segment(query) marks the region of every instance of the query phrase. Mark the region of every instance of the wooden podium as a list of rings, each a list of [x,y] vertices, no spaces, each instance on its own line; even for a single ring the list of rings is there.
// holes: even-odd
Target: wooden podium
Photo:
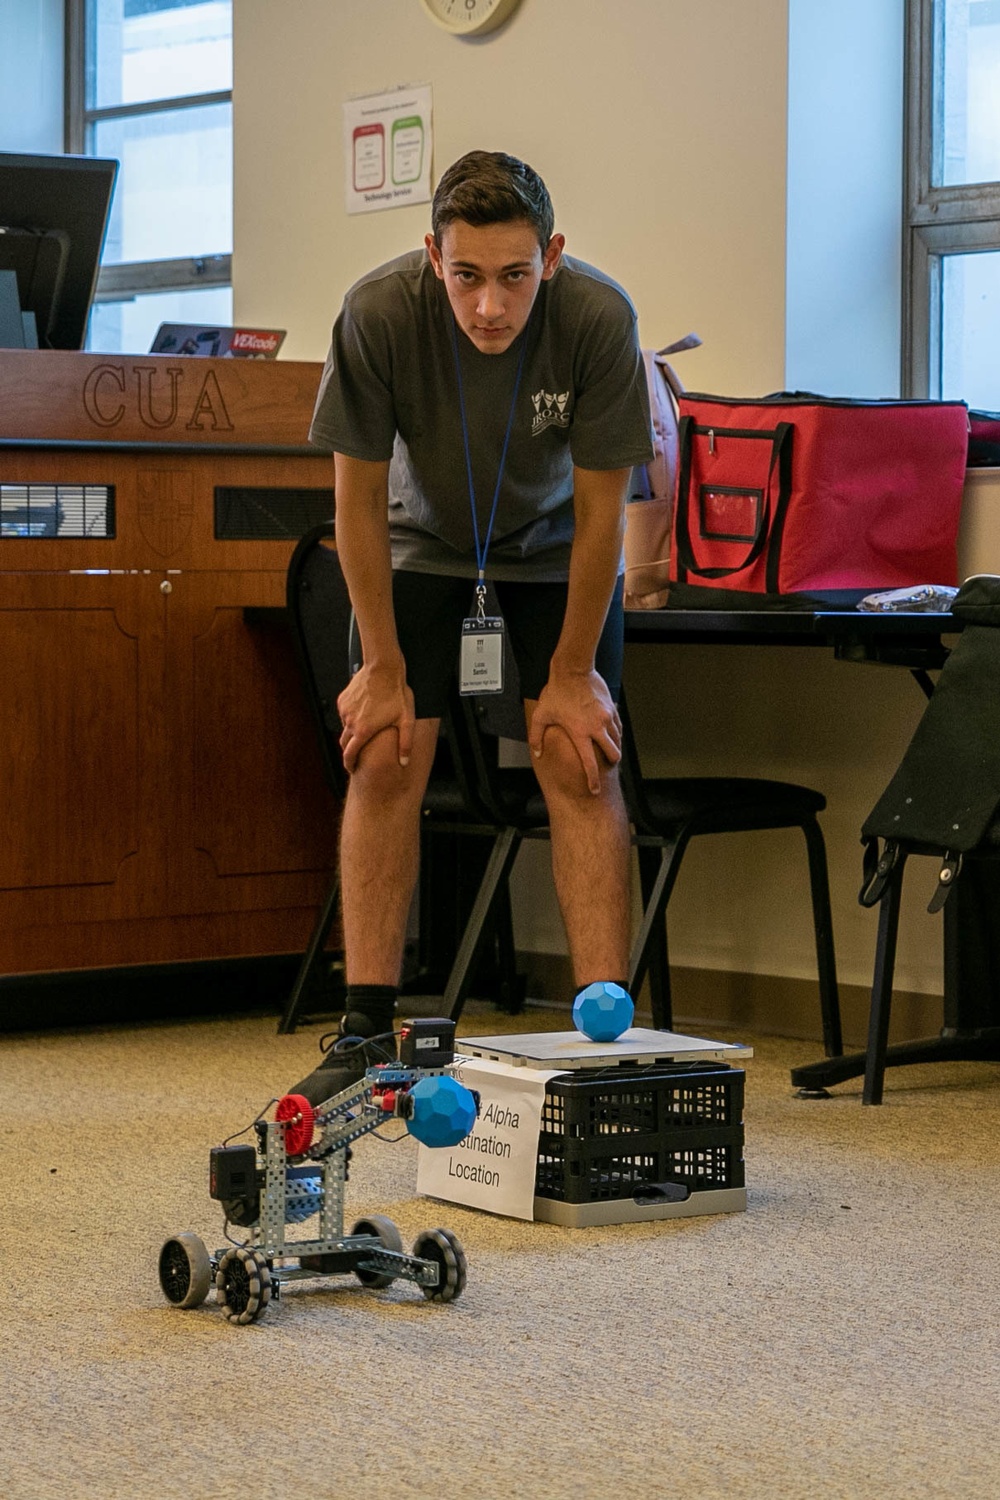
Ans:
[[[336,810],[325,784],[289,641],[280,626],[247,622],[247,607],[283,605],[286,566],[298,534],[333,510],[333,459],[306,445],[319,364],[0,350],[0,975],[301,952],[329,881],[336,846]]]

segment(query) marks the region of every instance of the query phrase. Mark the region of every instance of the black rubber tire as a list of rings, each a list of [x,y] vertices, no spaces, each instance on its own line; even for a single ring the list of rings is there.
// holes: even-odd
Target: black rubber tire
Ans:
[[[229,1321],[242,1325],[256,1321],[265,1311],[271,1297],[271,1276],[265,1257],[256,1249],[245,1247],[235,1247],[225,1253],[219,1263],[215,1279],[218,1301]]]
[[[430,1301],[449,1302],[457,1299],[465,1288],[467,1277],[467,1261],[462,1245],[454,1233],[446,1229],[439,1228],[422,1232],[414,1242],[412,1254],[419,1258],[436,1262],[439,1268],[439,1280],[436,1286],[422,1286],[423,1295]]]
[[[167,1240],[161,1250],[159,1260],[159,1279],[161,1288],[168,1302],[179,1308],[186,1309],[202,1304],[208,1295],[212,1282],[212,1270],[210,1257],[202,1240],[193,1232],[185,1231]]]
[[[384,1248],[403,1253],[403,1242],[398,1228],[392,1220],[382,1215],[371,1215],[357,1221],[351,1229],[351,1236],[360,1235],[372,1235],[377,1237]],[[382,1289],[391,1285],[397,1277],[391,1274],[355,1268],[355,1274],[362,1285],[371,1289]]]

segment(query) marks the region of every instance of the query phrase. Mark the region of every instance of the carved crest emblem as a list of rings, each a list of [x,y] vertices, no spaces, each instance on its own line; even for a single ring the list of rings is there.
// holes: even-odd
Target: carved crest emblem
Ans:
[[[193,477],[190,473],[165,469],[139,471],[137,476],[139,528],[144,539],[156,554],[167,559],[178,551],[187,542],[191,529],[194,509],[193,494]]]

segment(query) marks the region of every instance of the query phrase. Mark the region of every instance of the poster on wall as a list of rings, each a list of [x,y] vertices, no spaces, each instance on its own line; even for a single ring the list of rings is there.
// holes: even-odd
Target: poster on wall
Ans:
[[[432,110],[430,85],[420,85],[354,98],[343,105],[344,131],[346,213],[367,213],[431,200]]]

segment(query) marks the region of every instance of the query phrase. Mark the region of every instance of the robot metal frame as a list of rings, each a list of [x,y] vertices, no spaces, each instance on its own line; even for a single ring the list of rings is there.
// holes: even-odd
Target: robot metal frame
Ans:
[[[368,1067],[364,1077],[314,1108],[303,1096],[289,1093],[277,1101],[274,1120],[254,1120],[257,1145],[217,1146],[210,1151],[210,1196],[223,1204],[227,1223],[247,1230],[248,1240],[210,1252],[198,1234],[187,1230],[166,1240],[159,1254],[160,1288],[171,1305],[188,1310],[204,1303],[212,1289],[228,1320],[241,1326],[257,1321],[287,1282],[353,1273],[366,1288],[385,1288],[398,1278],[415,1282],[429,1301],[450,1302],[460,1296],[467,1282],[467,1260],[457,1235],[442,1227],[422,1231],[406,1253],[397,1225],[380,1214],[365,1216],[344,1233],[344,1197],[351,1143],[394,1118],[406,1121],[407,1131],[429,1146],[455,1145],[471,1131],[478,1109],[479,1099],[450,1074],[454,1058],[454,1022],[436,1018],[405,1022],[400,1034],[400,1061]],[[310,1239],[289,1240],[286,1230],[319,1214],[318,1232]]]

